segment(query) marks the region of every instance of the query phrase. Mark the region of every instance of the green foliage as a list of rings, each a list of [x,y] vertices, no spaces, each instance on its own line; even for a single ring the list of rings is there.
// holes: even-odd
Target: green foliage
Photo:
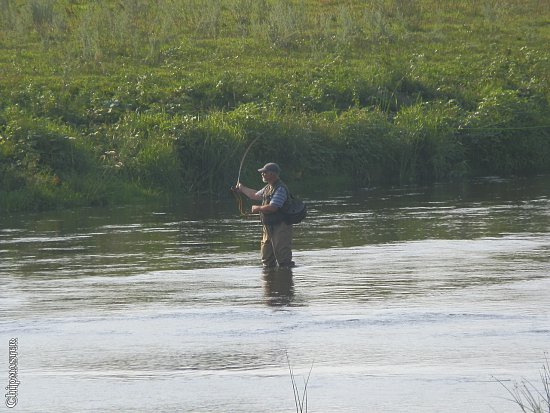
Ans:
[[[140,183],[146,187],[155,190],[175,190],[181,185],[181,181],[174,143],[175,139],[173,133],[175,125],[171,118],[161,113],[128,113],[103,133],[109,138],[99,145],[106,149],[100,156],[104,166],[114,174],[122,175],[129,179]]]
[[[529,174],[550,172],[550,53],[546,45],[550,42],[550,3],[536,0],[494,0],[450,2],[419,0],[332,1],[328,0],[171,0],[156,2],[141,0],[91,2],[80,0],[0,0],[0,209],[36,209],[70,205],[103,204],[150,197],[224,193],[235,181],[242,152],[256,138],[240,177],[244,182],[257,182],[257,167],[269,161],[280,162],[287,180],[294,181],[340,176],[359,185],[371,185],[442,181],[480,174]]]
[[[62,174],[68,171],[84,172],[89,164],[88,153],[77,137],[72,135],[76,132],[69,127],[44,118],[34,118],[19,109],[13,107],[7,109],[4,115],[4,124],[2,128],[3,137],[1,142],[3,155],[13,164],[24,168],[32,172],[48,172]]]
[[[522,96],[518,90],[489,90],[487,96],[482,99],[475,112],[469,114],[465,119],[461,141],[466,149],[466,156],[475,172],[480,173],[515,174],[524,174],[530,172],[547,172],[547,162],[550,151],[550,128],[545,124],[548,113],[548,104],[541,96]]]
[[[184,189],[189,193],[197,192],[204,193],[212,193],[218,190],[223,183],[228,181],[226,174],[231,170],[226,165],[232,161],[235,166],[236,158],[234,148],[240,131],[232,127],[224,118],[223,112],[215,112],[208,116],[202,121],[197,117],[192,116],[183,118],[181,123],[176,132],[176,144],[178,160],[182,170],[181,174],[185,184]]]
[[[466,173],[462,147],[457,137],[457,131],[458,123],[461,118],[461,111],[454,101],[444,102],[435,101],[428,103],[421,103],[407,107],[397,113],[395,120],[396,132],[398,136],[399,148],[398,158],[399,164],[400,181],[439,181],[459,177]]]
[[[336,121],[339,126],[336,137],[340,147],[338,161],[342,166],[354,179],[358,184],[365,185],[377,182],[389,183],[395,180],[398,167],[395,160],[397,153],[396,141],[392,138],[395,134],[395,128],[386,114],[379,111],[370,111],[363,109],[345,111]]]

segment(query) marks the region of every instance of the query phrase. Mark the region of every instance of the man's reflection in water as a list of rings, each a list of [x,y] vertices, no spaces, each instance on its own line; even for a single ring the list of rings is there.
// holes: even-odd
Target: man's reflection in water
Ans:
[[[291,304],[294,296],[294,287],[292,269],[283,267],[275,267],[263,269],[262,275],[263,281],[264,295],[267,305],[272,306],[287,306]]]

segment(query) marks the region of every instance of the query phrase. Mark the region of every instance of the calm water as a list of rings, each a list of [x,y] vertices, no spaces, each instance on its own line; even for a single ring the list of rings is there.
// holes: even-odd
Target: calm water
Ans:
[[[435,413],[520,412],[496,379],[540,382],[539,370],[550,347],[550,177],[526,180],[485,179],[467,185],[346,192],[332,195],[310,193],[311,217],[295,228],[295,270],[264,273],[258,265],[259,223],[239,218],[232,201],[195,205],[191,208],[132,207],[7,216],[0,218],[0,387],[8,383],[8,341],[18,338],[18,412],[296,412],[287,361],[291,363],[300,389],[311,368],[308,392],[308,412],[384,412]]]

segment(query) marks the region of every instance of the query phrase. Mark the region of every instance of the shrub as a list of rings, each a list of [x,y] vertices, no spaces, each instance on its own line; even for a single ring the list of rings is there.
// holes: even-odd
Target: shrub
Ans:
[[[464,168],[464,155],[461,144],[457,138],[458,125],[461,118],[460,108],[453,101],[444,102],[421,103],[411,106],[402,108],[395,117],[395,121],[398,146],[399,174],[401,182],[414,182],[439,181],[462,175],[466,172]]]
[[[498,89],[488,91],[487,95],[480,102],[476,111],[467,116],[462,127],[461,140],[465,148],[467,157],[471,166],[476,173],[519,174],[548,171],[549,169],[547,161],[550,150],[550,128],[543,125],[550,114],[550,109],[543,99],[537,96],[522,96],[518,90],[508,90]]]
[[[60,174],[70,171],[85,171],[90,165],[90,159],[87,151],[75,131],[65,125],[61,125],[48,119],[34,118],[16,108],[7,109],[5,114],[6,122],[4,129],[3,150],[4,156],[8,155],[14,163],[30,172],[43,171]]]
[[[393,126],[389,121],[387,115],[377,110],[356,109],[347,111],[341,114],[337,119],[338,131],[338,140],[340,148],[337,160],[343,173],[351,175],[355,182],[361,185],[383,182],[390,182],[396,171],[395,156],[395,147],[391,139],[393,131]]]

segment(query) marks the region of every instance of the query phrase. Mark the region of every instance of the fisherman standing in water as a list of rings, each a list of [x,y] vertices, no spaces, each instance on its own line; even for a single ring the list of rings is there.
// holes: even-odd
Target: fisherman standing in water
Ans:
[[[246,187],[239,182],[236,186],[236,190],[246,195],[251,200],[262,201],[262,205],[253,205],[251,212],[260,215],[263,226],[263,234],[261,244],[261,253],[262,263],[265,268],[275,267],[277,264],[281,267],[291,267],[295,265],[292,259],[292,225],[285,222],[283,214],[280,210],[289,199],[289,190],[279,177],[281,170],[277,163],[269,163],[257,171],[261,173],[263,182],[268,184],[259,191]]]

